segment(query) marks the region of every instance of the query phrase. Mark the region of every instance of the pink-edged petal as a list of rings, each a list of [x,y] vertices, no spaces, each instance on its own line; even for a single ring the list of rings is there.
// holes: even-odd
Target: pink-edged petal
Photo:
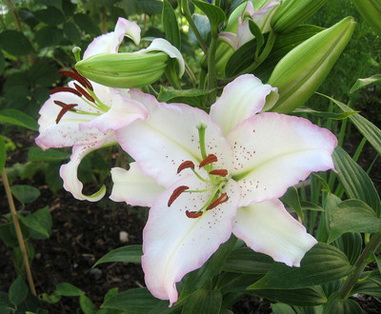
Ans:
[[[185,62],[180,52],[176,47],[171,44],[166,40],[161,38],[157,38],[152,41],[152,42],[147,48],[136,52],[137,53],[146,53],[152,51],[161,51],[165,53],[171,58],[173,58],[177,60],[179,67],[179,75],[180,77],[184,74],[185,70]]]
[[[306,119],[274,113],[262,113],[245,121],[241,124],[228,135],[228,139],[232,146],[234,153],[233,169],[232,173],[234,179],[239,181],[242,191],[241,206],[246,206],[252,203],[277,198],[283,195],[288,188],[307,178],[311,172],[333,169],[334,165],[331,155],[337,144],[337,139],[329,130],[316,126]]]
[[[277,8],[278,4],[279,6],[279,1],[271,1],[262,8],[252,14],[252,17],[254,21],[261,30],[263,34],[270,31],[271,29],[270,21]]]
[[[221,32],[219,35],[219,39],[224,41],[230,45],[234,50],[237,50],[239,47],[239,39],[237,35],[237,34],[230,32]]]
[[[115,138],[111,132],[100,139],[98,137],[97,141],[92,142],[85,145],[78,145],[73,147],[71,158],[69,163],[62,165],[60,169],[60,175],[64,182],[64,188],[73,195],[76,199],[81,200],[87,200],[93,202],[100,200],[104,196],[106,191],[106,187],[102,186],[99,191],[89,196],[82,194],[83,187],[83,183],[79,181],[77,174],[79,165],[81,161],[87,154],[96,149],[101,147],[101,146],[110,144],[115,141]]]
[[[314,237],[307,233],[305,227],[293,218],[287,211],[279,200],[274,200],[253,204],[248,207],[239,208],[236,216],[233,220],[233,233],[247,244],[247,246],[258,252],[266,254],[272,257],[275,261],[282,262],[290,266],[300,266],[300,262],[307,251],[311,249],[317,242]]]
[[[90,43],[88,47],[84,53],[83,59],[87,58],[94,55],[104,53],[117,53],[120,45],[123,40],[124,36],[131,38],[135,43],[135,44],[139,44],[140,40],[140,28],[135,22],[129,21],[123,18],[119,18],[115,27],[114,31],[97,37]]]
[[[117,202],[125,202],[134,206],[143,206],[152,207],[154,201],[160,194],[164,192],[164,188],[158,184],[150,177],[142,171],[136,162],[131,163],[128,171],[122,168],[112,168],[111,172],[113,183],[114,183],[110,199]]]
[[[225,87],[220,98],[212,106],[210,112],[213,121],[220,125],[225,136],[240,123],[260,111],[266,103],[266,98],[269,97],[268,101],[275,103],[278,98],[277,89],[266,84],[262,84],[261,80],[251,74],[247,74],[239,77]]]
[[[239,194],[235,182],[230,182],[226,189],[229,196],[229,200],[215,208],[206,212],[200,218],[187,218],[185,210],[194,211],[200,209],[208,199],[206,193],[182,193],[168,209],[167,202],[173,190],[180,185],[191,185],[193,189],[195,184],[199,184],[198,188],[204,188],[200,180],[192,182],[189,178],[185,178],[158,197],[150,211],[148,220],[143,232],[143,250],[142,265],[145,275],[145,281],[148,289],[155,297],[165,300],[169,299],[171,305],[176,301],[178,296],[175,284],[181,280],[184,275],[202,266],[218,248],[220,244],[228,240],[231,234],[231,221],[235,215]]]
[[[113,90],[113,96],[108,104],[110,108],[107,112],[86,123],[80,124],[80,131],[95,128],[104,133],[110,130],[116,130],[120,128],[124,127],[128,125],[137,119],[144,120],[148,118],[148,110],[140,103],[130,98],[126,97],[115,89]]]
[[[187,160],[192,160],[196,165],[202,161],[199,145],[198,125],[206,125],[206,132],[207,154],[215,154],[218,158],[218,162],[214,164],[216,169],[225,169],[229,167],[231,163],[231,151],[227,142],[221,134],[220,128],[210,120],[209,116],[204,111],[182,104],[175,104],[155,103],[152,98],[153,104],[144,103],[150,112],[150,118],[145,121],[136,121],[127,127],[115,131],[119,143],[125,151],[133,157],[139,164],[143,171],[153,177],[160,184],[164,186],[168,186],[189,172],[184,171],[178,175],[176,171],[179,165]],[[143,98],[150,99],[150,97],[145,97],[135,91],[135,95]],[[134,98],[134,92],[130,94]]]

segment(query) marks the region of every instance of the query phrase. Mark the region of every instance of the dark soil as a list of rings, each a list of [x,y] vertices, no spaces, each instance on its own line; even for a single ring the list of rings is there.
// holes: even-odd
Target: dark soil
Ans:
[[[93,203],[75,200],[70,194],[62,190],[54,195],[45,183],[43,175],[38,174],[29,180],[18,180],[13,184],[30,184],[40,189],[41,195],[37,201],[27,206],[25,210],[32,212],[48,204],[53,218],[53,227],[51,237],[46,240],[33,240],[32,244],[35,249],[35,257],[32,264],[32,269],[36,287],[38,293],[52,293],[58,283],[68,282],[85,291],[88,297],[98,306],[103,303],[103,297],[109,289],[116,287],[121,291],[144,286],[144,278],[140,265],[121,263],[106,263],[93,268],[94,263],[105,254],[118,247],[131,244],[142,244],[142,231],[146,217],[147,211],[141,208],[131,208],[124,204],[105,201],[98,205]],[[11,250],[0,241],[0,291],[7,292],[11,283],[16,277],[12,261]],[[19,149],[8,155],[7,165],[11,166],[17,162],[24,163],[27,159],[27,149],[32,145],[35,133],[12,133],[12,140],[19,145]],[[231,309],[236,313],[271,313],[269,301],[252,296],[246,296]],[[44,306],[50,313],[75,313],[79,307],[79,301],[77,297],[63,297],[58,303]],[[366,313],[379,313],[381,309],[381,301],[363,295],[359,301]],[[4,215],[9,211],[4,191],[0,189],[0,216]],[[369,147],[362,158],[364,163],[369,164],[374,157],[374,153]],[[372,171],[371,175],[376,182],[381,183],[381,172]],[[120,241],[121,232],[127,232],[127,241]],[[16,204],[20,210],[21,204]]]

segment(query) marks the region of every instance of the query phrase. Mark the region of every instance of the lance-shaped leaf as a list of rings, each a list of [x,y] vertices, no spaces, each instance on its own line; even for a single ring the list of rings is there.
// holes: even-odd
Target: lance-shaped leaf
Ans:
[[[328,74],[350,39],[354,30],[356,24],[352,17],[348,17],[333,26],[317,34],[296,47],[283,57],[274,69],[267,83],[278,88],[280,98],[274,106],[267,104],[264,109],[284,113],[290,112],[297,107],[305,103],[312,95],[321,84]]]
[[[376,83],[377,82],[381,82],[381,74],[376,74],[366,78],[358,79],[354,85],[352,87],[350,91],[350,93],[352,93],[370,84]]]
[[[378,0],[353,0],[353,4],[354,4],[357,10],[366,21],[368,25],[372,27],[374,31],[381,35],[381,2]]]
[[[135,263],[139,264],[141,261],[142,252],[142,248],[141,245],[127,245],[129,246],[124,246],[113,250],[109,252],[99,259],[94,265],[94,267],[98,265],[103,263],[114,262]]]
[[[180,32],[178,27],[176,15],[172,6],[168,1],[169,0],[164,0],[163,2],[162,21],[165,33],[166,33],[166,39],[173,45],[177,48],[180,49],[181,40],[180,36]]]
[[[344,253],[331,245],[320,243],[307,252],[301,263],[301,267],[290,267],[280,263],[275,263],[266,275],[260,280],[247,288],[251,290],[264,289],[294,289],[314,286],[320,284],[325,283],[344,277],[352,271],[352,267]]]
[[[343,234],[349,232],[361,232],[372,233],[381,231],[381,219],[377,217],[374,211],[365,203],[359,200],[347,200],[342,202],[335,208],[328,211],[328,215],[330,230],[330,234],[327,242],[331,242]]]

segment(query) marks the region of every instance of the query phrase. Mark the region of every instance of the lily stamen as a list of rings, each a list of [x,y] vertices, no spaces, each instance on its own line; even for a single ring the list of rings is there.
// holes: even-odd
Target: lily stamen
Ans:
[[[171,195],[168,201],[167,206],[170,207],[175,200],[185,191],[189,189],[189,187],[187,186],[180,186],[176,188]]]
[[[227,202],[229,198],[227,194],[228,193],[222,193],[220,196],[207,207],[206,210],[210,210],[214,208],[223,203]]]
[[[95,99],[84,89],[80,86],[78,84],[74,83],[74,85],[77,91],[81,93],[85,98],[94,103],[95,101]]]
[[[183,170],[189,168],[194,169],[195,167],[194,163],[191,161],[183,161],[185,162],[181,163],[177,170],[177,173],[179,173]]]
[[[209,154],[199,165],[199,168],[201,168],[205,166],[214,162],[217,162],[218,161],[217,157],[213,154]]]
[[[191,211],[186,210],[186,216],[189,218],[197,218],[201,216],[202,216],[203,212]]]
[[[73,108],[79,105],[75,104],[66,104],[62,102],[56,100],[54,103],[62,108],[58,115],[57,116],[56,120],[55,120],[57,125],[59,122],[65,114],[66,113],[69,111],[75,112],[77,111]]]
[[[50,95],[60,92],[69,92],[74,94],[80,97],[83,95],[77,90],[71,87],[57,87],[55,88],[50,91]]]
[[[222,177],[226,177],[228,175],[228,171],[225,169],[215,169],[211,171],[210,170],[209,174],[214,175],[220,176]]]

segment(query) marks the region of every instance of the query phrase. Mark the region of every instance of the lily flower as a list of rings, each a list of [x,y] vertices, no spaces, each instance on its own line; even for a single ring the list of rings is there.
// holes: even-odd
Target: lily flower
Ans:
[[[100,190],[92,195],[88,196],[82,193],[83,185],[79,180],[77,176],[78,167],[83,157],[92,151],[101,147],[115,143],[116,139],[114,131],[119,128],[127,125],[137,119],[146,119],[148,112],[142,104],[130,97],[128,89],[114,89],[97,84],[86,79],[73,68],[69,71],[58,72],[73,79],[66,87],[58,87],[52,90],[50,97],[44,104],[40,110],[39,127],[39,135],[35,140],[37,145],[44,149],[50,148],[73,147],[70,162],[61,167],[60,174],[64,181],[64,188],[73,194],[76,199],[82,200],[97,201],[105,195],[105,185]],[[140,29],[136,23],[123,19],[119,19],[114,31],[96,38],[90,44],[84,54],[85,58],[89,58],[94,54],[105,52],[116,52],[124,37],[128,36],[135,41],[140,41]]]
[[[183,104],[158,103],[153,96],[133,91],[135,97],[150,110],[150,118],[144,121],[136,121],[127,127],[116,131],[118,142],[135,160],[128,171],[121,168],[111,169],[114,186],[110,198],[115,201],[124,201],[130,204],[151,207],[143,235],[143,252],[142,263],[147,287],[155,297],[169,301],[171,306],[178,299],[176,285],[186,274],[202,266],[218,248],[223,243],[229,239],[232,233],[254,250],[270,255],[273,259],[291,266],[298,266],[305,253],[318,242],[308,234],[304,226],[292,217],[278,199],[290,187],[307,178],[311,172],[333,169],[334,165],[331,155],[337,143],[336,137],[329,131],[313,124],[306,119],[270,112],[259,113],[266,102],[275,102],[277,98],[277,89],[263,83],[252,75],[242,75],[225,87],[221,96],[211,108],[210,114]]]

